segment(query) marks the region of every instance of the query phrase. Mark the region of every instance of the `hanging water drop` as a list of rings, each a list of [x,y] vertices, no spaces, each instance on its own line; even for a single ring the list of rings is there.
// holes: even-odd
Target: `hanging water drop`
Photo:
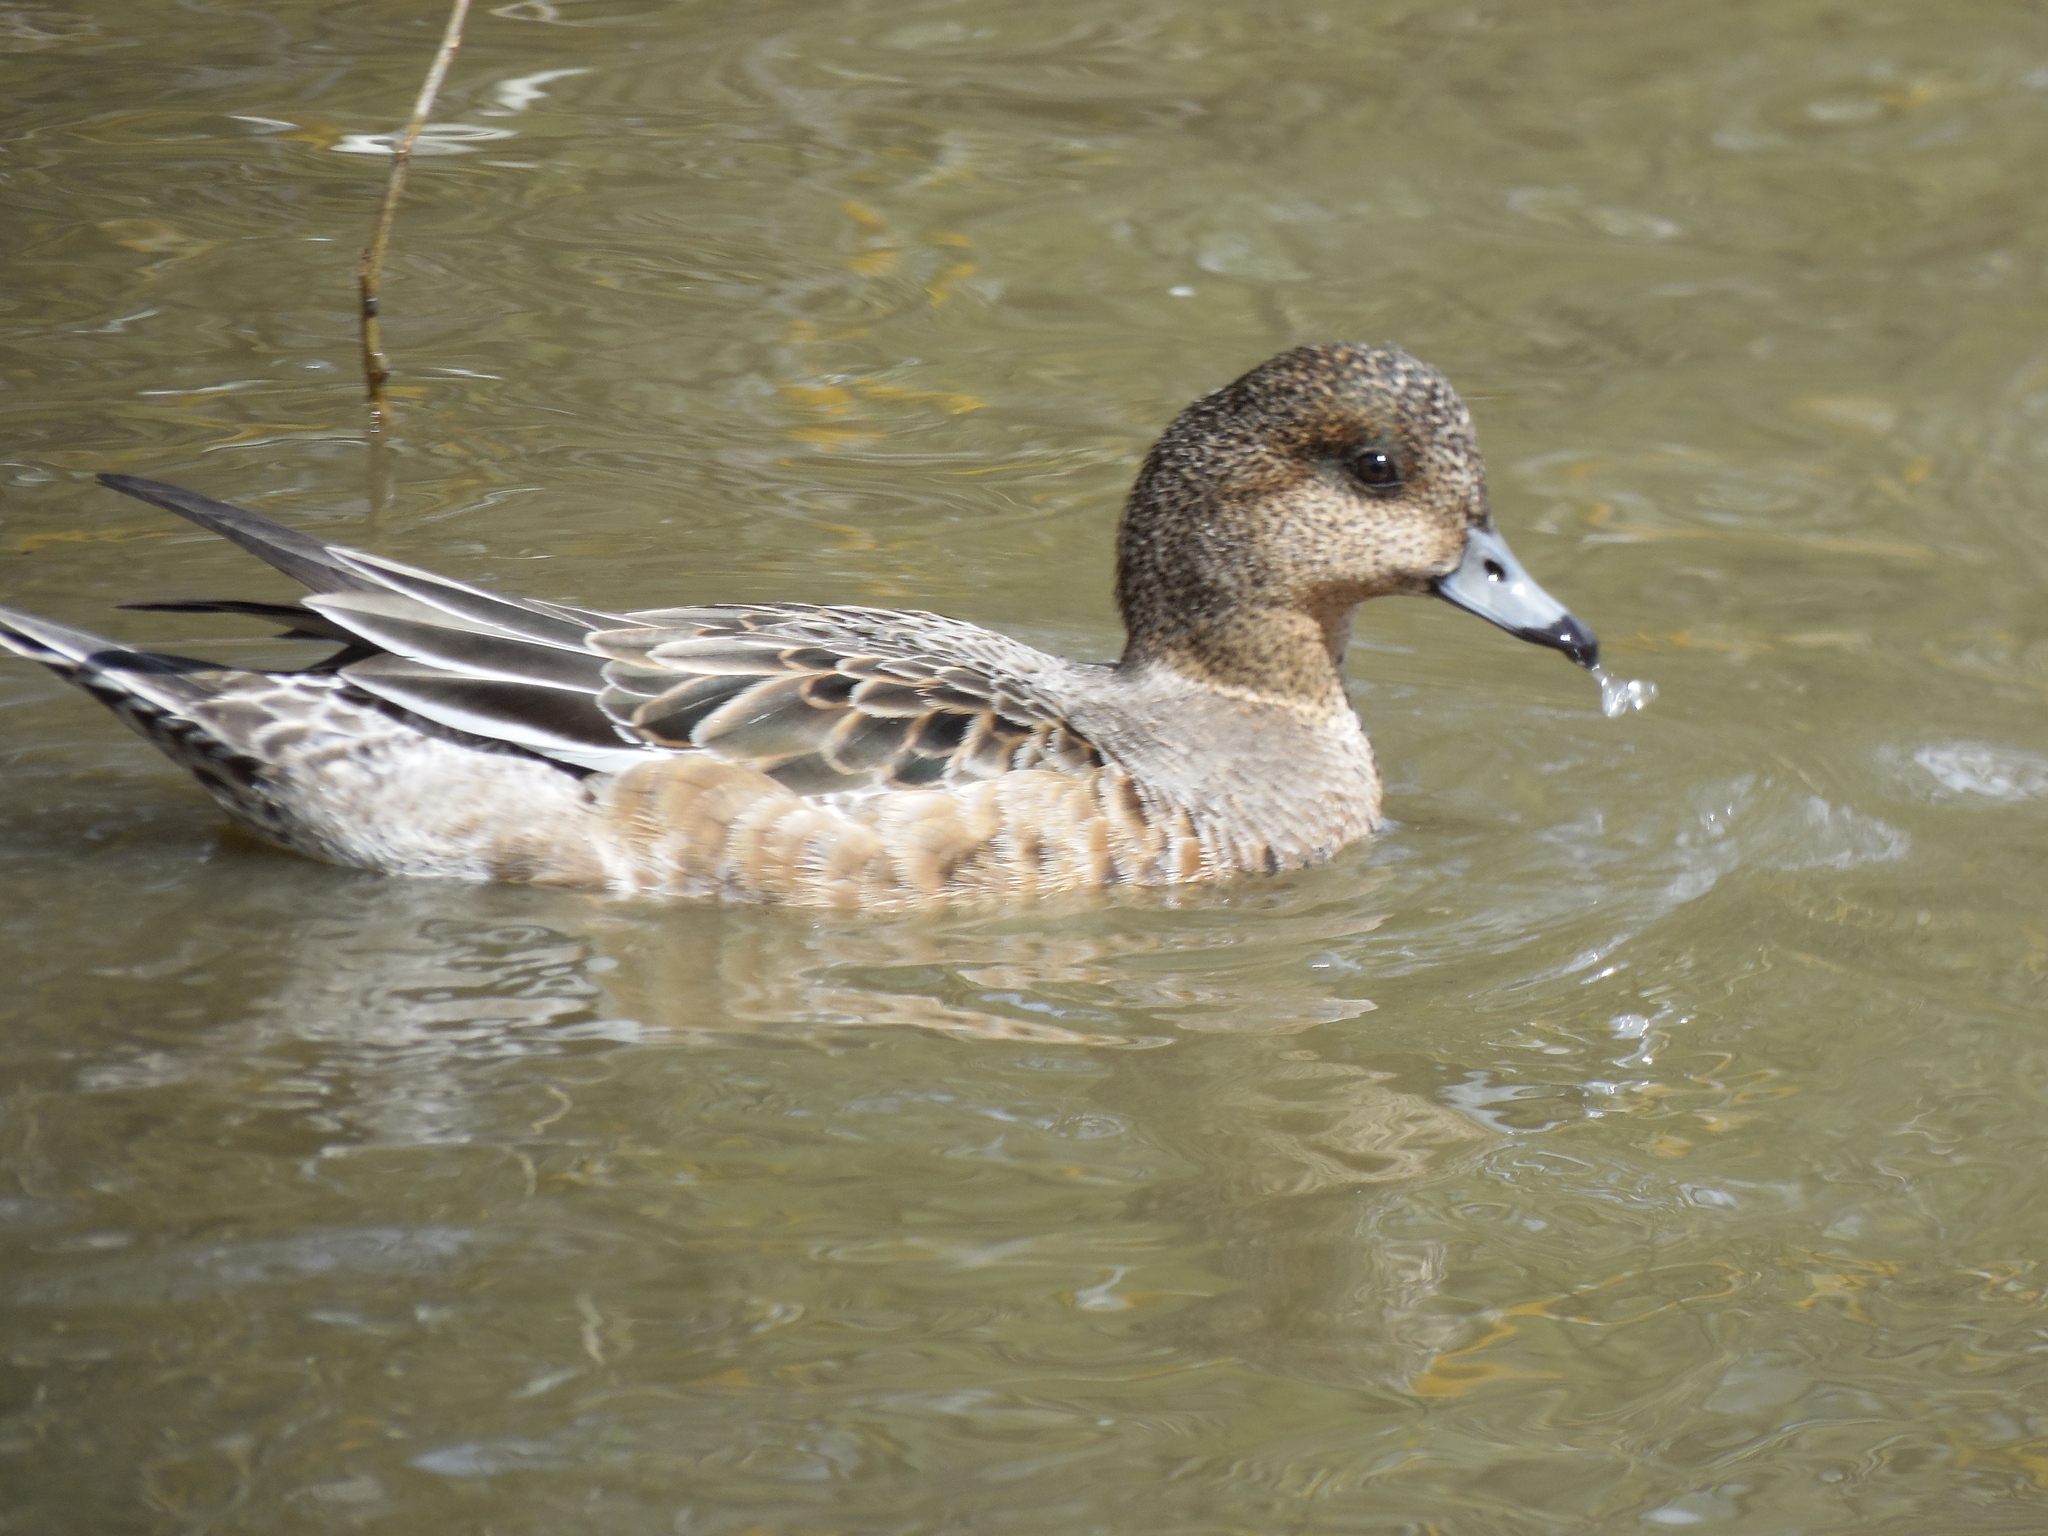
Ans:
[[[1609,718],[1618,718],[1627,713],[1644,709],[1658,695],[1655,683],[1647,680],[1618,678],[1603,667],[1591,668],[1592,676],[1600,686],[1602,713]]]

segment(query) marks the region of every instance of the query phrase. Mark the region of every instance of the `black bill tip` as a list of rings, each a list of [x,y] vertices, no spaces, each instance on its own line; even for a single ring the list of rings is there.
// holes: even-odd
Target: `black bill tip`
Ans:
[[[1596,635],[1572,615],[1567,614],[1551,624],[1540,628],[1518,628],[1512,632],[1524,640],[1560,650],[1572,661],[1590,670],[1598,666],[1599,643]]]

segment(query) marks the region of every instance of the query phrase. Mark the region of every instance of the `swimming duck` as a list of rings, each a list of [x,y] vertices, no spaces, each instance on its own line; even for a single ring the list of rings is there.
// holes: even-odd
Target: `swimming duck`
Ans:
[[[104,474],[100,482],[227,537],[310,589],[297,604],[220,601],[134,604],[145,609],[265,616],[342,648],[304,671],[257,672],[142,651],[26,614],[0,608],[0,642],[88,691],[193,775],[236,823],[269,842],[332,863],[394,873],[873,909],[1107,886],[1180,884],[1317,864],[1380,826],[1381,781],[1342,674],[1353,611],[1365,598],[1430,593],[1592,668],[1596,637],[1526,575],[1493,525],[1470,414],[1438,371],[1393,348],[1333,343],[1288,351],[1187,407],[1148,454],[1119,525],[1116,590],[1129,641],[1115,664],[1074,663],[977,626],[931,613],[803,604],[711,605],[616,613],[494,593],[313,537],[234,506],[151,480]]]

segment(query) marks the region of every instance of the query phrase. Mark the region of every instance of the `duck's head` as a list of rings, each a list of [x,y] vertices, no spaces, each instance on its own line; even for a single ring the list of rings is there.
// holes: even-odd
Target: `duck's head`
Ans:
[[[1398,349],[1331,343],[1290,350],[1186,408],[1154,447],[1135,483],[1119,534],[1118,595],[1131,635],[1124,666],[1164,664],[1205,682],[1276,696],[1323,700],[1342,693],[1341,663],[1352,610],[1366,598],[1395,593],[1435,595],[1590,668],[1598,662],[1596,637],[1524,572],[1491,521],[1483,464],[1466,407],[1441,373]]]

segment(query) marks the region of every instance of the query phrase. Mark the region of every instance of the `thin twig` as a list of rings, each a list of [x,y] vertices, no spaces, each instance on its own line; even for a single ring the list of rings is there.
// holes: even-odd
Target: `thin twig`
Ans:
[[[378,322],[380,281],[391,232],[413,151],[460,43],[471,0],[452,0],[449,18],[436,55],[422,85],[409,122],[394,149],[384,195],[370,241],[359,257],[357,272],[362,360],[374,438],[382,433],[388,412],[386,385],[390,372],[381,348]]]

